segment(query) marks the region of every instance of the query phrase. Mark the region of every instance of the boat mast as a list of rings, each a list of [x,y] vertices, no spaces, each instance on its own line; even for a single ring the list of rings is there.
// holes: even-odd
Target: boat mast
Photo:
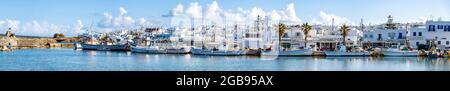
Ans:
[[[360,25],[361,28],[360,31],[363,32],[365,27],[363,20],[363,18],[361,18]],[[362,47],[363,46],[362,41],[361,35],[360,37],[359,35],[357,40],[360,47]]]
[[[195,45],[195,40],[194,42],[195,38],[195,31],[193,18],[191,16],[191,32],[192,30],[191,39],[191,46],[195,46],[194,43]]]
[[[223,22],[224,20],[224,33],[225,31],[224,36],[224,40],[223,38],[224,42],[224,46],[228,45],[227,44],[227,28],[226,30],[227,26],[226,16],[222,16],[224,17]]]

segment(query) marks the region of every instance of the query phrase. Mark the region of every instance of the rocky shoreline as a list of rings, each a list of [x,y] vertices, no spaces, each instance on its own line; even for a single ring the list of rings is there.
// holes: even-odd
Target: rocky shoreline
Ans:
[[[74,37],[55,38],[50,38],[41,37],[43,38],[24,37],[17,37],[13,34],[9,32],[7,32],[4,36],[0,36],[0,51],[10,51],[16,49],[36,48],[73,48],[74,46],[74,44],[73,43],[78,41],[81,39]]]

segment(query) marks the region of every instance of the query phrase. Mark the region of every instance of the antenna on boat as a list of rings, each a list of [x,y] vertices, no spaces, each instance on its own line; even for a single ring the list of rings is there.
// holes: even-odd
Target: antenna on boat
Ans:
[[[92,32],[93,24],[94,26],[94,21],[92,17],[91,18],[91,23],[88,29],[87,28],[87,32]]]

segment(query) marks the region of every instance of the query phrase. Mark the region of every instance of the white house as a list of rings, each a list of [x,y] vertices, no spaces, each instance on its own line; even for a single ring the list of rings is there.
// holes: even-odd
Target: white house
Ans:
[[[411,39],[410,43],[413,48],[417,48],[419,44],[424,44],[428,46],[430,46],[433,41],[434,41],[438,48],[443,49],[449,49],[450,47],[450,21],[427,21],[424,27],[413,28],[411,31],[412,35],[411,34]]]

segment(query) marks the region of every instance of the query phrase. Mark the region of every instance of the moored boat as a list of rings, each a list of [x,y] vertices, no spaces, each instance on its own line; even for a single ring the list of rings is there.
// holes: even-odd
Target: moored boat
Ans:
[[[94,50],[109,51],[130,51],[130,46],[126,44],[122,45],[103,45],[87,44],[81,44],[81,49],[86,50]]]
[[[157,46],[132,46],[131,51],[132,52],[138,53],[142,53],[157,54],[161,54],[166,53],[166,51],[162,49],[161,49]]]
[[[173,47],[172,48],[168,48],[165,50],[167,54],[187,54],[191,52],[191,49],[188,47],[181,47],[177,48]]]
[[[276,50],[274,53],[274,50],[263,51],[261,54],[261,55],[268,56],[311,56],[313,53],[312,49],[297,49],[295,50],[285,50],[284,52],[284,50],[276,52]]]
[[[409,48],[402,46],[396,45],[394,45],[392,46],[385,51],[382,52],[384,56],[389,56],[404,57],[415,57],[419,55],[419,51],[415,50],[413,50]]]
[[[343,45],[339,45],[338,47],[337,45],[338,50],[332,51],[325,51],[325,55],[328,56],[337,56],[335,57],[344,56],[370,56],[370,52],[364,51],[347,51],[347,47]]]

